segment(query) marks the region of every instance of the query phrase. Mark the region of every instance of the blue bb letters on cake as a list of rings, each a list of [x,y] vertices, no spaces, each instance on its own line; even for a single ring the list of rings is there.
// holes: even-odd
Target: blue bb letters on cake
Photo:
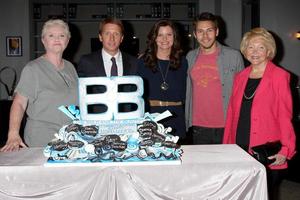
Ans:
[[[81,117],[81,120],[104,120],[127,119],[135,119],[140,118],[144,116],[144,101],[142,97],[144,91],[143,86],[143,81],[141,77],[137,76],[125,76],[121,77],[99,77],[79,78],[79,94],[80,98],[79,101]],[[99,113],[88,113],[88,105],[94,105],[96,104],[102,104],[108,107],[107,112]],[[118,112],[118,105],[121,103],[132,103],[137,105],[137,110],[128,112]],[[104,93],[92,94],[87,94],[87,87],[93,85],[102,86],[106,87],[106,91]],[[134,85],[137,87],[136,91],[128,92],[118,92],[118,86],[123,84],[130,85]]]

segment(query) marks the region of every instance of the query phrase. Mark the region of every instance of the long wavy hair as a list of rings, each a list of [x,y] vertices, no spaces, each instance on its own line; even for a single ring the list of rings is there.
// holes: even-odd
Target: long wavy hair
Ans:
[[[169,26],[173,30],[174,42],[171,48],[170,59],[169,57],[170,63],[170,69],[175,70],[179,68],[181,64],[181,57],[183,52],[180,45],[180,41],[176,26],[175,27],[174,23],[168,20],[163,19],[158,21],[153,25],[153,26],[148,34],[147,39],[147,47],[143,55],[142,56],[144,60],[146,66],[150,68],[153,72],[157,71],[157,65],[158,59],[156,54],[158,49],[156,42],[156,39],[158,35],[159,29],[161,27]]]

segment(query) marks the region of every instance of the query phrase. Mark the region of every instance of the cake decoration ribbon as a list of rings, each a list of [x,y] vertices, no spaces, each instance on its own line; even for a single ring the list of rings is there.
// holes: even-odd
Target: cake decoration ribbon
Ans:
[[[74,121],[76,120],[80,120],[81,119],[80,116],[80,111],[78,107],[74,105],[71,105],[67,106],[60,106],[58,109],[64,113]]]

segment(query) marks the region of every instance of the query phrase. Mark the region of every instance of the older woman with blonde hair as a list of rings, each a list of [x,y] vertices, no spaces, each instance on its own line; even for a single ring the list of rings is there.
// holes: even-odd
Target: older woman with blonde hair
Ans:
[[[281,143],[281,147],[277,153],[268,157],[271,161],[271,164],[266,165],[268,177],[269,194],[273,194],[276,186],[279,182],[283,169],[287,169],[287,159],[291,159],[295,153],[295,135],[291,121],[292,115],[292,100],[289,82],[291,77],[288,72],[277,66],[271,61],[274,57],[276,53],[276,44],[272,35],[265,28],[255,28],[244,34],[240,47],[243,56],[252,64],[236,75],[234,82],[232,93],[229,104],[224,136],[223,143],[235,143],[247,151],[252,154],[252,147],[277,141]]]
[[[73,64],[62,58],[63,53],[68,44],[70,37],[71,37],[68,25],[64,21],[57,19],[47,21],[44,25],[42,30],[41,39],[45,49],[45,54],[38,58],[29,62],[22,71],[20,79],[15,91],[15,94],[10,113],[10,117],[8,139],[4,147],[1,148],[1,151],[16,151],[23,147],[27,147],[44,146],[53,138],[55,133],[65,124],[71,121],[65,114],[58,110],[59,106],[64,105],[77,104],[77,74]],[[27,119],[24,134],[24,142],[19,134],[21,122],[26,111]]]

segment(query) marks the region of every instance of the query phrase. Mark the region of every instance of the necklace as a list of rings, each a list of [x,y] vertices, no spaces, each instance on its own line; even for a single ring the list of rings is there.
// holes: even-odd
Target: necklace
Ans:
[[[249,100],[253,98],[256,92],[256,90],[255,90],[252,95],[248,97],[248,95],[247,97],[244,91],[243,95],[246,100]]]
[[[259,84],[261,80],[261,78],[257,79],[249,78],[247,84],[246,88],[243,94],[243,96],[246,100],[250,100],[254,98],[255,95]],[[246,94],[246,90],[248,94],[250,94],[252,95],[248,96]],[[252,94],[251,93],[252,91]]]
[[[166,81],[166,80],[168,73],[170,65],[170,61],[169,60],[165,75],[163,73],[160,63],[160,61],[156,62],[158,63],[159,70],[162,77],[163,82],[161,83],[160,88],[164,91],[168,90],[169,88],[169,86],[167,82]]]

